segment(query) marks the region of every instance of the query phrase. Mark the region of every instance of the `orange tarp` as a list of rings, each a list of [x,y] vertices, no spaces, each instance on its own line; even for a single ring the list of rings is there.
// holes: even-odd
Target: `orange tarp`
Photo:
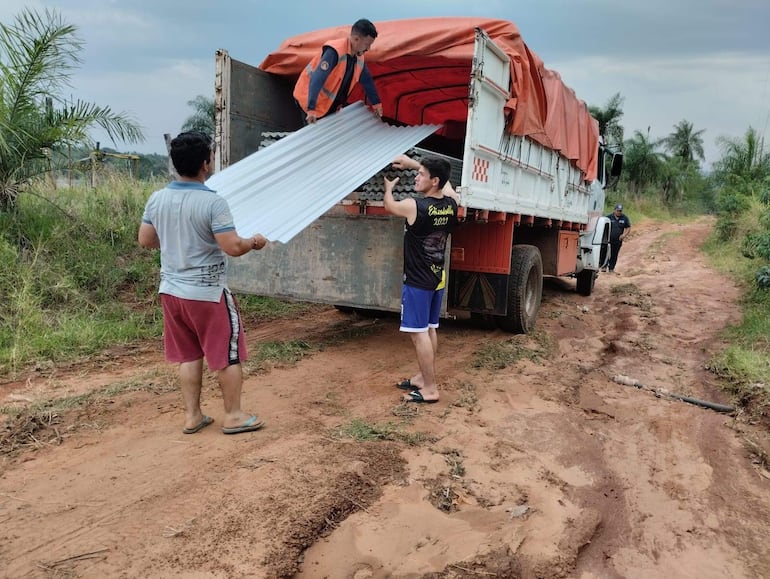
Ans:
[[[558,150],[580,168],[588,181],[595,179],[597,171],[598,125],[588,112],[587,106],[562,81],[558,73],[545,68],[540,58],[524,44],[517,27],[509,21],[480,18],[427,18],[421,19],[375,22],[379,34],[365,60],[375,80],[384,107],[384,116],[405,124],[444,124],[441,134],[458,140],[463,137],[467,120],[468,92],[476,29],[481,27],[511,60],[511,97],[504,107],[508,129],[512,134],[528,136],[548,147]],[[311,32],[287,39],[259,65],[261,69],[274,74],[296,77],[327,41],[349,35],[350,24]],[[365,97],[359,85],[351,95],[350,101],[361,100]]]

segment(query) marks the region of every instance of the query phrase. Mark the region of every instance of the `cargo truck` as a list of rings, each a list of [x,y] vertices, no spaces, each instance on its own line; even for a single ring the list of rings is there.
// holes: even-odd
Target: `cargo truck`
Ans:
[[[440,18],[375,23],[380,34],[366,60],[384,104],[383,122],[395,125],[435,124],[441,128],[410,151],[410,155],[444,155],[453,163],[453,184],[460,195],[461,223],[451,235],[444,314],[462,310],[511,332],[526,333],[533,329],[541,301],[544,276],[574,277],[576,292],[588,297],[609,252],[609,223],[603,212],[607,179],[619,175],[622,158],[609,152],[600,142],[597,124],[582,101],[526,46],[513,23],[493,19]],[[385,214],[382,201],[382,175],[363,175],[362,184],[287,243],[270,243],[267,249],[230,260],[228,277],[234,291],[368,310],[400,311],[403,220]],[[224,49],[217,52],[215,91],[217,166],[222,170],[303,126],[303,115],[291,94],[300,70],[326,41],[348,35],[348,26],[291,37],[257,67],[232,59]],[[377,155],[375,146],[361,150],[361,155]],[[314,196],[313,181],[309,179],[305,195]],[[350,101],[363,100],[360,90],[351,94]],[[402,176],[401,185],[413,183],[409,176]],[[311,175],[314,167],[297,167]],[[380,164],[388,172],[389,158]]]

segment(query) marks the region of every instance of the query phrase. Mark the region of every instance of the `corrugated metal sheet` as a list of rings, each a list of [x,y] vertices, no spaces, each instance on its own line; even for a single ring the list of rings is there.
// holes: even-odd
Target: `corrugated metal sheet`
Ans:
[[[413,169],[396,169],[390,166],[384,168],[356,188],[356,199],[360,201],[375,201],[382,202],[384,197],[384,176],[391,180],[398,176],[399,180],[393,190],[393,195],[396,200],[401,200],[407,197],[422,197],[414,190],[414,182],[417,171]],[[462,160],[418,147],[414,147],[405,152],[406,155],[419,161],[425,157],[444,158],[450,163],[451,169],[449,181],[455,188],[461,186],[462,168]],[[292,134],[292,132],[263,132],[259,148],[267,147]]]
[[[272,241],[287,242],[329,209],[389,163],[396,156],[404,152],[439,128],[435,125],[395,127],[382,122],[362,103],[358,102],[333,115],[293,133],[266,148],[261,149],[209,178],[206,184],[228,200],[238,233],[245,238],[259,232]]]

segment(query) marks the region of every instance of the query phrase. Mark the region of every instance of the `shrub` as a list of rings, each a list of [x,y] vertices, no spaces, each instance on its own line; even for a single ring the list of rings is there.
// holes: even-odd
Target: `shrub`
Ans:
[[[755,277],[757,284],[760,288],[765,290],[770,289],[770,266],[764,266],[758,270]]]

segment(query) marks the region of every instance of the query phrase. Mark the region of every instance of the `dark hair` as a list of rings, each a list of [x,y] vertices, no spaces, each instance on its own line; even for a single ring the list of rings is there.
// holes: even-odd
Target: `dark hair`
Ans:
[[[378,35],[377,31],[373,23],[367,19],[359,19],[353,24],[351,29],[351,33],[355,33],[363,37],[370,37],[376,39]]]
[[[438,189],[442,189],[448,180],[451,172],[451,164],[446,159],[440,158],[429,157],[422,159],[421,164],[428,171],[430,178],[438,178],[439,180]]]
[[[169,155],[178,174],[185,177],[196,177],[201,169],[202,164],[210,159],[210,155],[213,147],[212,139],[204,133],[200,132],[183,132],[173,139],[170,144]]]

